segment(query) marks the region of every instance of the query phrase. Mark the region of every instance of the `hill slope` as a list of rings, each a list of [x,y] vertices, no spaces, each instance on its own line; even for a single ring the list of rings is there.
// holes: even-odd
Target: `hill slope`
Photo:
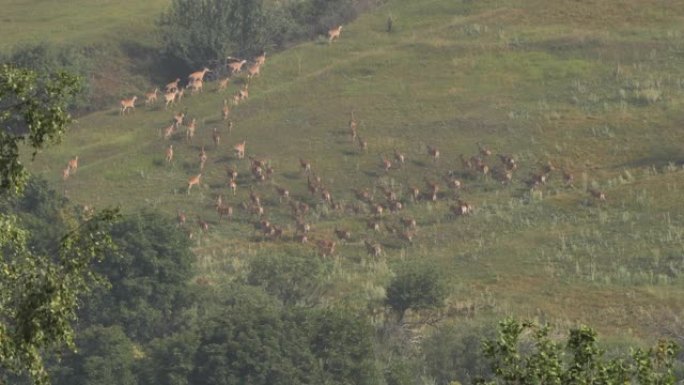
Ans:
[[[393,0],[344,28],[341,39],[331,44],[321,41],[303,44],[268,58],[260,76],[249,83],[250,99],[232,109],[231,120],[236,124],[230,133],[221,118],[222,100],[231,98],[245,80],[237,77],[223,94],[211,82],[203,94],[186,97],[172,109],[140,106],[126,117],[114,109],[81,118],[63,145],[39,156],[32,169],[59,184],[73,200],[98,207],[119,204],[127,211],[152,206],[172,214],[184,210],[193,226],[198,216],[209,221],[211,228],[205,235],[195,231],[200,274],[221,280],[241,275],[247,260],[258,253],[290,252],[316,256],[315,247],[285,240],[265,241],[253,231],[254,217],[236,207],[248,200],[250,188],[261,195],[268,218],[292,236],[295,224],[288,205],[279,202],[273,185],[289,187],[292,197],[313,207],[306,219],[314,225],[310,240],[333,239],[335,227],[352,231],[352,241],[340,245],[333,259],[328,298],[364,308],[367,300],[378,302],[392,265],[406,258],[439,264],[451,278],[453,292],[447,315],[455,317],[513,314],[566,323],[585,322],[613,334],[648,338],[682,331],[676,319],[684,313],[684,209],[681,202],[683,152],[680,107],[684,98],[683,6],[651,1],[575,1],[570,9],[565,1],[507,1]],[[496,153],[513,155],[519,165],[510,184],[463,167],[459,154],[469,158],[478,152],[478,142]],[[355,199],[352,188],[373,190],[377,202],[384,202],[382,189],[392,189],[406,207],[400,214],[384,214],[382,232],[368,232],[369,208]],[[176,160],[169,166],[163,161],[167,142],[160,138],[160,128],[167,127],[174,112],[182,110],[200,123],[192,144],[186,143],[182,129],[173,139]],[[275,170],[273,180],[257,184],[249,174],[249,160],[235,160],[231,145],[246,139],[248,155],[269,159]],[[306,158],[343,210],[333,210],[318,197],[308,195],[306,178],[299,168],[299,158]],[[448,209],[456,200],[445,179],[449,173],[464,183],[457,195],[475,207],[471,216],[455,218]],[[412,202],[407,192],[411,185],[426,190],[426,181],[440,183],[439,200]],[[200,187],[186,194],[186,179],[198,173],[199,146],[206,145],[209,160]],[[217,194],[237,208],[234,221],[219,223],[213,207]],[[399,218],[413,216],[419,226],[412,243],[384,228],[401,229]],[[350,142],[348,123],[351,110],[359,123],[358,134],[369,144],[366,152]],[[531,188],[527,182],[550,161],[556,167],[546,184]],[[77,173],[64,182],[59,179],[64,163],[76,154],[82,163]],[[381,157],[392,159],[395,149],[406,154],[406,164],[384,172]],[[385,251],[382,259],[369,258],[362,242],[366,238],[381,243]],[[237,197],[227,189],[226,166],[240,171]],[[495,154],[482,160],[491,170],[503,167]],[[211,128],[218,127],[222,136],[219,148],[212,147]],[[442,156],[434,163],[427,153],[427,145],[438,147]],[[575,176],[571,187],[563,181],[561,167]],[[394,17],[394,31],[385,32],[388,12]],[[605,202],[590,196],[589,189],[605,192]]]

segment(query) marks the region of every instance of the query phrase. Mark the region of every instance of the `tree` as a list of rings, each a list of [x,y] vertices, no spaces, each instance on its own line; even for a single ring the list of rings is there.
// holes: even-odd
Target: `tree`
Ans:
[[[674,385],[673,362],[678,349],[674,343],[662,340],[654,347],[648,350],[639,348],[633,349],[630,358],[619,358],[606,359],[598,345],[596,332],[590,328],[585,326],[570,330],[565,346],[549,337],[550,327],[537,325],[529,322],[522,323],[512,319],[500,321],[498,337],[485,341],[484,354],[490,361],[494,378],[488,381],[478,379],[477,384],[486,385],[509,384],[530,384],[569,385],[580,384],[603,385],[615,384]],[[527,349],[520,349],[523,343],[529,345]]]
[[[228,55],[237,54],[244,56],[258,52],[265,46],[265,19],[261,0],[174,0],[167,12],[163,14],[158,24],[160,28],[165,53],[183,60],[189,67],[198,68],[218,61],[222,62]]]
[[[320,260],[291,255],[277,255],[273,256],[261,256],[254,259],[250,265],[250,270],[247,280],[247,284],[263,287],[266,292],[278,298],[286,305],[294,305],[298,303],[315,302],[316,296],[320,291],[323,280],[324,266]]]
[[[402,320],[407,310],[433,309],[443,306],[447,293],[446,283],[441,273],[435,266],[421,263],[410,263],[403,266],[389,284],[386,290],[386,302],[398,315],[400,320]]]
[[[0,262],[0,366],[4,369],[0,374],[0,381],[16,374],[25,374],[38,383],[48,383],[42,356],[50,350],[63,345],[73,347],[74,332],[71,323],[75,320],[78,298],[99,280],[90,270],[91,261],[100,257],[112,245],[106,230],[108,224],[116,218],[117,210],[105,210],[87,219],[73,222],[51,248],[33,249],[27,245],[32,234],[23,227],[20,219],[11,212],[0,212],[0,247],[2,258]],[[78,90],[78,79],[64,73],[42,74],[2,64],[0,68],[0,198],[23,191],[28,175],[20,160],[20,145],[27,145],[36,156],[38,151],[61,139],[71,118],[66,107]]]

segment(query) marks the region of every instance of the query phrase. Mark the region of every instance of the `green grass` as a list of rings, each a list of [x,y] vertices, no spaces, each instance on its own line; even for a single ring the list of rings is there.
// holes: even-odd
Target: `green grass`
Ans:
[[[235,80],[226,94],[218,94],[211,83],[203,95],[191,96],[170,110],[140,106],[130,116],[119,116],[116,108],[81,117],[63,144],[38,156],[31,169],[51,180],[77,202],[98,206],[121,205],[125,212],[151,206],[175,215],[177,210],[187,211],[197,243],[199,273],[220,281],[240,276],[254,254],[278,252],[302,253],[317,258],[314,246],[260,240],[251,229],[253,218],[238,208],[235,221],[219,224],[211,206],[219,193],[234,207],[247,200],[250,186],[263,196],[268,217],[292,234],[295,225],[287,206],[278,204],[273,185],[287,186],[294,197],[312,205],[313,239],[333,239],[335,226],[351,229],[354,241],[340,246],[324,298],[364,308],[367,301],[378,301],[392,266],[407,258],[438,264],[450,278],[453,289],[448,313],[458,317],[461,304],[472,303],[481,316],[515,315],[570,324],[581,322],[596,326],[604,333],[650,339],[680,327],[674,320],[684,312],[684,208],[681,204],[683,151],[680,107],[684,101],[683,6],[673,5],[666,10],[656,1],[578,2],[569,8],[564,1],[507,1],[392,0],[346,27],[340,40],[330,45],[315,40],[269,56],[261,75],[250,84],[250,99],[231,112],[235,127],[230,135],[220,118],[222,100],[233,95],[242,80]],[[357,203],[350,189],[368,187],[381,199],[380,186],[394,188],[408,205],[400,215],[385,215],[383,222],[395,226],[399,216],[415,216],[419,229],[412,245],[385,231],[373,235],[364,228],[368,214],[334,212],[306,192],[306,179],[299,170],[299,157],[306,158],[337,200],[349,208]],[[465,177],[461,196],[477,208],[473,217],[454,218],[447,213],[452,197],[441,178],[450,170],[463,173],[458,154],[476,154],[480,142],[500,153],[514,154],[520,163],[512,184],[505,186],[490,178]],[[201,122],[193,144],[185,144],[181,134],[172,140],[177,156],[171,167],[163,163],[165,143],[158,133],[180,109]],[[247,139],[247,154],[270,159],[276,171],[273,182],[257,184],[249,177],[249,162],[233,159],[232,144]],[[547,185],[531,192],[524,182],[547,161],[574,171],[575,188],[565,188],[557,170]],[[440,182],[444,193],[438,202],[410,203],[405,192],[411,184],[424,189],[424,178]],[[198,172],[197,152],[204,143],[210,156],[201,187],[186,195],[186,179]],[[352,109],[359,122],[359,133],[370,144],[367,154],[349,143],[347,124]],[[395,147],[406,154],[408,164],[385,175],[379,164],[383,155],[391,158]],[[238,195],[234,198],[225,186],[227,165],[236,165],[240,172]],[[368,237],[381,243],[386,251],[382,261],[372,261],[361,242]],[[82,166],[67,182],[60,181],[61,169],[73,155],[79,155]],[[436,166],[427,157],[425,145],[437,145],[443,155]],[[213,229],[200,235],[193,226],[198,216],[209,220]],[[605,190],[608,202],[595,202],[585,190],[591,187]],[[217,150],[211,144],[211,127],[220,127],[223,141]],[[388,12],[395,18],[395,32],[383,32]]]

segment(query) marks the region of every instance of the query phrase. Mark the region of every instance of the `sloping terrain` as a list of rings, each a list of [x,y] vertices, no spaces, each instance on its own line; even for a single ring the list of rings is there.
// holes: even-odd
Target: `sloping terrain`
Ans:
[[[684,147],[681,106],[684,99],[684,4],[633,0],[611,1],[511,1],[392,0],[344,28],[341,38],[329,45],[323,38],[268,57],[259,77],[249,81],[249,98],[231,109],[232,131],[221,118],[221,107],[247,82],[244,75],[234,77],[228,90],[219,93],[216,82],[206,83],[204,93],[187,96],[166,111],[162,103],[147,107],[139,102],[135,111],[122,117],[116,108],[80,118],[63,144],[38,156],[31,168],[57,184],[74,201],[97,207],[120,205],[126,213],[151,206],[174,215],[180,210],[188,216],[187,226],[197,242],[198,272],[212,282],[240,277],[250,257],[262,253],[298,253],[331,261],[327,298],[364,309],[369,301],[377,306],[383,295],[382,287],[394,265],[407,258],[438,264],[450,278],[452,293],[446,317],[485,317],[509,314],[568,324],[585,322],[619,338],[649,338],[683,332],[678,320],[684,313],[684,206],[682,202]],[[279,201],[275,186],[289,188],[291,201],[305,202],[312,208],[303,218],[313,226],[308,244],[294,243],[295,223],[289,203]],[[285,230],[283,239],[269,239],[253,228],[258,218],[239,207],[249,200],[250,190],[261,197],[267,218]],[[260,183],[250,175],[250,160],[237,160],[231,147],[245,139],[247,155],[268,160],[275,171],[271,179]],[[161,139],[161,129],[170,125],[174,113],[183,111],[199,123],[193,142],[187,144],[183,127],[169,140]],[[308,160],[339,208],[307,192],[307,177],[300,168],[300,158]],[[333,257],[321,257],[315,242],[336,239],[334,229],[349,229],[352,240],[339,242]],[[371,214],[372,207],[356,199],[354,189],[368,189],[385,209],[382,215]],[[203,144],[209,157],[199,186],[187,193],[187,179],[200,173],[198,153]],[[235,208],[234,220],[219,223],[214,204],[218,195]],[[504,165],[496,154],[513,156],[517,165],[510,183],[501,183]],[[234,166],[239,173],[236,197],[227,187],[226,169]],[[350,138],[349,121],[352,110],[366,151]],[[404,208],[391,214],[383,191],[393,191]],[[64,182],[61,170],[77,154],[81,166]],[[457,216],[450,210],[461,199],[473,207],[472,215]],[[383,255],[374,259],[366,250],[364,239],[382,245]],[[461,161],[461,153],[466,161],[474,156],[491,170],[488,174]],[[436,201],[426,194],[428,182],[440,185]],[[417,230],[405,229],[400,218],[416,218]],[[165,148],[172,142],[175,160],[166,165]],[[220,144],[214,148],[211,131],[215,126],[221,134]],[[378,232],[366,229],[372,217],[382,223]],[[547,183],[534,184],[551,162]],[[408,192],[413,185],[423,193],[415,203]],[[455,178],[463,184],[458,191],[449,190],[448,183]],[[395,149],[406,156],[403,166],[394,160]],[[439,149],[440,157],[434,162],[427,146]],[[209,223],[208,232],[199,231],[198,218]],[[389,13],[394,21],[391,33],[385,30]],[[480,153],[478,144],[492,152],[488,157]],[[393,163],[387,172],[383,167],[383,157]],[[564,180],[563,171],[574,179]]]

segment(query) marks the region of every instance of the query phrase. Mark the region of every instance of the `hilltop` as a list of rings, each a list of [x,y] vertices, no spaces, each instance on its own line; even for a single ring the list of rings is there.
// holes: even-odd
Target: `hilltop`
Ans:
[[[148,108],[140,104],[130,115],[120,116],[117,107],[81,117],[63,144],[38,156],[32,171],[52,181],[74,201],[97,207],[120,205],[126,213],[150,206],[168,213],[185,212],[195,237],[199,274],[217,282],[242,275],[246,261],[258,254],[289,252],[319,258],[314,241],[335,239],[334,228],[347,228],[353,240],[340,243],[333,257],[327,297],[362,309],[380,305],[383,285],[395,265],[409,258],[439,265],[450,276],[451,294],[446,316],[455,319],[515,315],[566,324],[588,323],[620,339],[673,336],[682,331],[677,319],[684,313],[683,279],[684,209],[681,204],[683,150],[681,124],[684,77],[684,5],[632,0],[609,5],[605,2],[521,1],[391,0],[345,27],[338,42],[311,41],[267,57],[260,76],[249,82],[249,98],[231,111],[232,132],[221,118],[221,105],[246,83],[243,75],[235,78],[226,92],[217,92],[215,82],[166,111],[161,103]],[[313,226],[310,245],[285,240],[266,240],[253,230],[254,217],[239,208],[252,189],[262,197],[268,218],[291,236],[296,228],[288,205],[279,201],[274,186],[288,187],[293,198],[312,207],[306,218]],[[392,190],[406,207],[397,214],[383,213],[380,233],[365,229],[371,209],[357,200],[352,189],[366,188],[384,203],[383,189]],[[510,184],[465,167],[459,158],[478,155],[478,144],[494,152],[482,161],[491,169],[503,167],[496,154],[513,156],[518,164]],[[269,160],[275,171],[272,180],[258,183],[250,176],[249,160],[236,160],[231,146],[246,139],[248,155]],[[169,143],[159,133],[180,110],[198,121],[197,137],[188,145],[182,129]],[[313,170],[343,209],[337,210],[307,192],[307,178],[300,169],[299,158],[310,160]],[[458,200],[447,185],[447,175],[463,182],[457,196],[474,207],[472,215],[454,216],[450,209]],[[412,201],[407,193],[412,185],[425,190],[427,181],[440,184],[439,199]],[[203,144],[209,157],[200,187],[186,194],[187,179],[199,172],[197,156]],[[236,208],[234,221],[219,223],[213,206],[218,195]],[[418,229],[410,242],[386,229],[401,229],[400,217],[415,217]],[[369,145],[365,152],[350,141],[348,123],[353,110],[359,134]],[[235,165],[240,173],[236,197],[227,188],[226,168]],[[60,169],[76,154],[80,160],[78,172],[62,182]],[[406,163],[384,172],[381,158],[393,159],[395,149],[406,155]],[[546,183],[535,187],[529,182],[550,163],[555,167]],[[368,239],[383,245],[383,257],[371,258],[362,242]],[[175,159],[171,166],[164,163],[167,144],[174,143]],[[210,133],[215,126],[221,133],[221,144],[214,149]],[[209,222],[209,232],[201,233],[195,225],[198,217]],[[435,163],[428,154],[428,145],[438,148],[441,156]],[[562,168],[575,176],[571,184],[563,180]],[[605,201],[590,195],[589,190],[604,192]],[[394,20],[392,33],[385,30],[389,14]]]

